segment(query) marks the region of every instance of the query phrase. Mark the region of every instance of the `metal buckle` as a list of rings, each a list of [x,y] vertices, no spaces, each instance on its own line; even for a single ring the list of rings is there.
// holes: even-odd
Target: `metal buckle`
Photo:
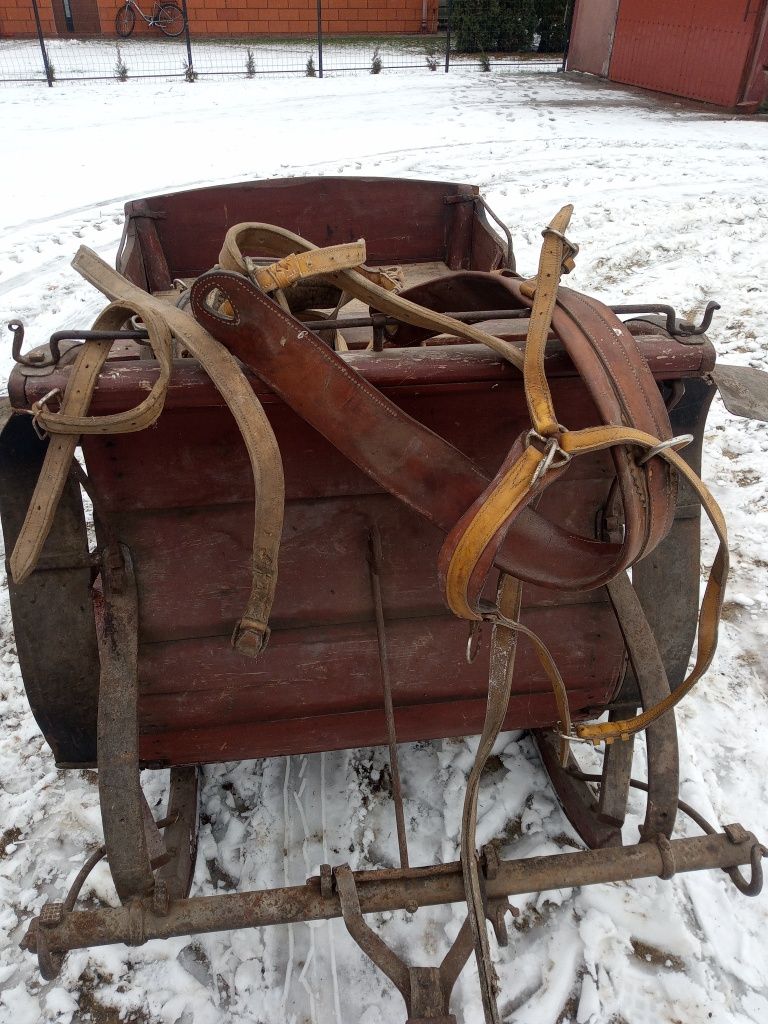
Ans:
[[[48,435],[47,431],[39,426],[39,416],[46,408],[49,401],[56,397],[61,401],[62,395],[60,388],[54,388],[41,398],[41,399],[34,403],[30,411],[32,416],[33,428],[36,434],[41,441],[45,440]]]
[[[530,429],[526,437],[526,447],[530,446],[533,440],[537,440],[543,444],[545,449],[544,458],[537,467],[531,481],[531,486],[535,486],[542,477],[551,469],[561,468],[571,461],[572,456],[561,448],[557,437],[546,437],[540,434],[534,429]]]
[[[680,449],[691,443],[694,439],[693,435],[689,434],[684,434],[669,439],[648,450],[637,462],[637,466],[643,466],[651,459],[666,449],[673,448],[676,450]]]
[[[578,254],[579,248],[578,244],[570,241],[565,234],[551,227],[545,227],[541,233],[545,239],[548,235],[552,235],[560,239],[563,244],[563,250],[562,263],[564,273],[569,273],[573,268],[573,261]],[[567,262],[572,265],[566,266]]]

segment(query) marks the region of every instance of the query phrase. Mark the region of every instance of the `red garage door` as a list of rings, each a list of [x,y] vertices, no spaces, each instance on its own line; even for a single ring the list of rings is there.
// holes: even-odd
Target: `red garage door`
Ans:
[[[727,106],[739,103],[746,64],[751,52],[758,22],[765,8],[765,0],[621,0],[610,66],[610,78],[616,81]]]

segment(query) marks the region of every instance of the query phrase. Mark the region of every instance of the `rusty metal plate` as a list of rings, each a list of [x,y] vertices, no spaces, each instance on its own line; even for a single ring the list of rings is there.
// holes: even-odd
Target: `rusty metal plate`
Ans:
[[[768,373],[757,368],[725,365],[718,363],[711,375],[729,412],[738,416],[768,422]]]

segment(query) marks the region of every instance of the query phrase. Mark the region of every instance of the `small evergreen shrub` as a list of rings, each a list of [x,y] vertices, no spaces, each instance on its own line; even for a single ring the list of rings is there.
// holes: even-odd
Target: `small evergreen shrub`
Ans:
[[[118,81],[125,82],[128,78],[128,68],[124,61],[119,43],[116,46],[117,53],[114,68],[114,76]]]

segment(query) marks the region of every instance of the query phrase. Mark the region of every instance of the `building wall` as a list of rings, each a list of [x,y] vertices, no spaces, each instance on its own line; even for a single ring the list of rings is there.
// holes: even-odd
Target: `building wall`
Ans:
[[[317,26],[316,0],[187,0],[190,31],[195,35],[225,36],[258,34],[283,35],[315,34]],[[323,31],[330,34],[401,33],[419,33],[422,23],[422,0],[323,0]],[[35,35],[35,28],[31,0],[0,0],[0,36],[7,37]],[[114,35],[114,21],[119,4],[118,0],[96,0],[102,35]],[[68,33],[57,30],[51,7],[52,2],[61,5],[62,0],[38,0],[44,32],[50,35],[64,35]],[[438,0],[427,0],[427,28],[431,33],[437,30]],[[138,18],[134,34],[158,31],[146,27]],[[149,11],[152,0],[137,0],[144,10]]]
[[[720,0],[679,0],[673,5],[667,0],[621,0],[609,73],[612,80],[730,107],[740,102],[745,71],[753,49],[756,30],[762,18],[763,1],[739,3]]]
[[[768,86],[768,0],[621,0],[576,0],[567,66],[569,70],[583,71],[609,78],[613,81],[733,108],[753,110],[765,99]]]
[[[36,36],[36,28],[31,0],[0,0],[0,38]],[[38,0],[38,7],[42,29],[46,35],[57,35],[52,11],[51,0]]]

